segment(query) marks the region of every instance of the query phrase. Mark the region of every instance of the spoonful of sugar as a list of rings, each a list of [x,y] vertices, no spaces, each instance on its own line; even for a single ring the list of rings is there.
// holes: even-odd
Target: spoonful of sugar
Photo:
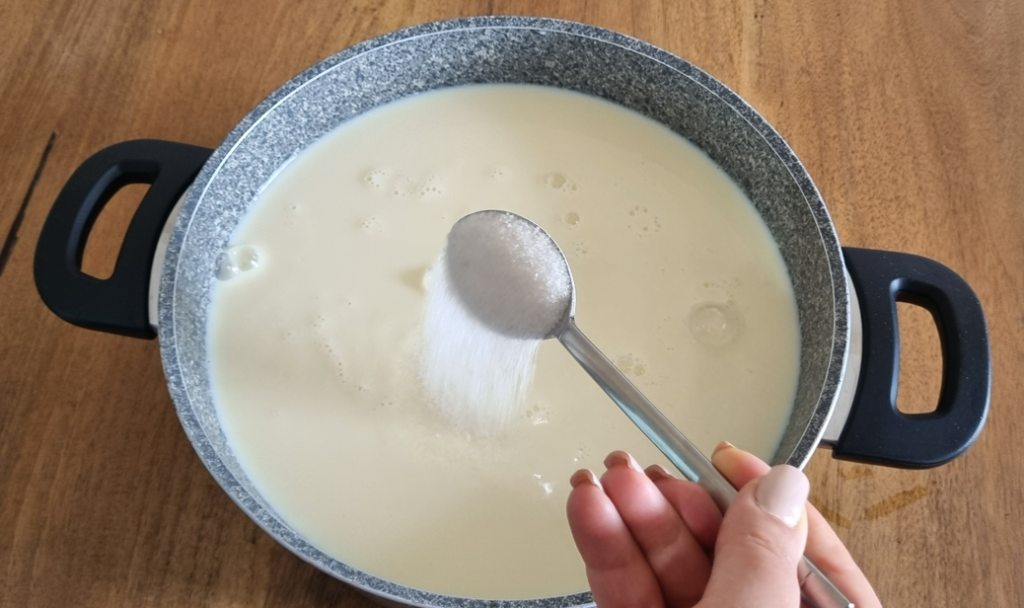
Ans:
[[[552,336],[555,329],[571,316],[574,294],[574,286],[566,259],[557,245],[542,228],[519,215],[502,211],[481,211],[465,216],[456,223],[449,234],[446,250],[446,269],[451,288],[469,312],[490,329],[510,337],[526,339],[544,339]]]
[[[466,215],[454,225],[448,237],[445,262],[445,270],[453,293],[481,324],[502,335],[526,340],[557,339],[605,392],[685,477],[704,488],[724,513],[737,491],[708,460],[579,329],[575,322],[575,287],[567,260],[559,247],[547,232],[526,218],[507,211],[487,210]],[[816,608],[848,608],[853,604],[804,556],[799,568],[803,599]]]

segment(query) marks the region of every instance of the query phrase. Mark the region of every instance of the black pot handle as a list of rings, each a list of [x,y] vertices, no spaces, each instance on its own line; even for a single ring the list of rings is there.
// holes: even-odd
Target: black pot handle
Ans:
[[[172,209],[212,153],[208,148],[160,140],[133,140],[113,145],[98,152],[81,164],[63,187],[47,217],[38,241],[34,262],[35,283],[42,300],[57,316],[73,324],[92,329],[142,338],[153,338],[155,334],[148,320],[148,297],[151,268],[160,234]],[[129,224],[112,276],[103,281],[81,271],[82,256],[89,232],[103,207],[121,187],[135,183],[152,184]]]
[[[985,422],[990,402],[991,366],[986,323],[980,302],[967,283],[950,269],[933,260],[910,254],[844,247],[845,262],[860,302],[863,326],[863,356],[859,383],[848,419],[832,453],[836,458],[907,468],[923,468],[941,465],[960,455],[976,440]],[[930,310],[938,328],[943,356],[943,377],[937,410],[922,414],[903,414],[895,406],[898,377],[900,349],[896,301],[915,304]]]

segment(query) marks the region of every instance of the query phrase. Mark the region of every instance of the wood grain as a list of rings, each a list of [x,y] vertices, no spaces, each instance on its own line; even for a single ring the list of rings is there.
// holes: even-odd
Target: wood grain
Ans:
[[[560,17],[612,28],[662,46],[707,70],[752,103],[788,140],[818,182],[844,244],[906,251],[932,257],[952,267],[971,283],[985,306],[991,332],[994,382],[990,420],[978,443],[951,465],[928,471],[899,471],[833,461],[827,451],[818,452],[808,469],[814,488],[812,499],[828,515],[888,606],[1018,606],[1024,599],[1024,528],[1019,524],[1024,487],[1024,206],[1024,4],[1007,1],[806,2],[594,1],[411,1],[197,2],[109,0],[10,0],[0,4],[0,168],[0,244],[9,236],[52,134],[53,146],[26,207],[0,283],[0,603],[14,607],[265,606],[370,606],[360,594],[296,559],[256,528],[211,480],[180,429],[166,390],[155,343],[93,333],[64,324],[46,310],[33,289],[31,266],[34,244],[49,206],[73,169],[92,152],[117,141],[148,136],[213,146],[262,98],[306,66],[353,43],[405,26],[437,19],[480,14],[527,14]],[[938,389],[939,351],[929,322],[905,314],[902,408],[928,409]],[[97,243],[97,256],[116,250],[116,228]],[[113,227],[127,220],[131,205],[121,205],[109,219]]]

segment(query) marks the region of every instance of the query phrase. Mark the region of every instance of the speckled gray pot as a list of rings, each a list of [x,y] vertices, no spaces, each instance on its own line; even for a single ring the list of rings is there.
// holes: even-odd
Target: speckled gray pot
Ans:
[[[794,413],[774,460],[803,466],[820,439],[838,393],[848,346],[849,301],[839,245],[828,214],[811,179],[786,143],[754,110],[718,81],[686,62],[649,44],[609,31],[570,22],[534,18],[488,17],[433,23],[396,32],[354,46],[315,65],[281,87],[246,116],[215,151],[192,186],[171,235],[159,287],[159,337],[167,378],[183,427],[208,469],[233,500],[272,537],[315,566],[382,599],[420,606],[499,606],[531,608],[589,605],[590,593],[526,601],[484,601],[436,595],[389,583],[340,562],[315,549],[280,519],[254,488],[229,447],[216,416],[207,372],[206,325],[216,258],[226,246],[235,227],[266,184],[285,163],[340,124],[372,108],[426,90],[472,83],[528,83],[560,87],[608,99],[656,120],[695,143],[728,172],[747,193],[779,243],[797,294],[802,331],[802,362]]]
[[[807,172],[778,134],[751,108],[719,82],[684,61],[640,41],[594,27],[547,19],[492,17],[427,24],[365,42],[325,60],[288,82],[245,117],[216,151],[172,142],[137,140],[113,145],[86,159],[65,184],[46,219],[36,247],[34,279],[41,298],[58,317],[87,328],[151,339],[158,328],[165,373],[182,425],[202,461],[233,500],[268,533],[300,557],[386,603],[425,606],[503,606],[533,608],[589,605],[590,594],[515,601],[481,600],[437,595],[392,584],[332,559],[307,543],[269,507],[240,467],[219,425],[209,385],[206,328],[217,257],[262,189],[287,162],[343,122],[380,105],[427,90],[472,83],[526,83],[560,87],[607,99],[658,121],[698,145],[746,191],[779,245],[796,292],[801,334],[801,365],[792,416],[773,460],[802,467],[818,444],[832,447],[834,457],[902,467],[934,467],[958,457],[977,439],[987,417],[991,385],[991,365],[985,318],[979,300],[963,279],[937,262],[908,254],[847,248],[841,251],[827,212]],[[926,306],[937,323],[943,348],[943,379],[936,411],[925,414],[901,414],[894,405],[900,349],[895,300]],[[116,190],[128,183],[152,183],[129,227],[112,277],[101,281],[81,271],[81,253],[93,221]]]

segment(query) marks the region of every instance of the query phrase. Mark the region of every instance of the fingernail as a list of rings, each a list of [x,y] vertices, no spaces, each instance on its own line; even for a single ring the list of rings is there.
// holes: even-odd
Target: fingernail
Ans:
[[[582,469],[575,472],[570,478],[570,484],[574,489],[581,484],[588,483],[600,489],[602,488],[600,481],[597,478],[594,473],[587,469]]]
[[[643,471],[635,459],[629,454],[623,451],[613,451],[605,459],[604,464],[608,470],[616,466],[626,466],[642,473]]]
[[[799,470],[789,465],[779,465],[772,468],[760,481],[755,494],[755,500],[762,509],[783,521],[788,526],[793,527],[798,524],[803,515],[809,491],[809,482],[806,476]]]
[[[734,445],[726,441],[721,441],[715,448],[712,453],[712,457],[723,449],[735,447]]]
[[[675,479],[675,477],[661,465],[655,464],[650,466],[644,471],[648,477],[654,482],[665,479]]]

